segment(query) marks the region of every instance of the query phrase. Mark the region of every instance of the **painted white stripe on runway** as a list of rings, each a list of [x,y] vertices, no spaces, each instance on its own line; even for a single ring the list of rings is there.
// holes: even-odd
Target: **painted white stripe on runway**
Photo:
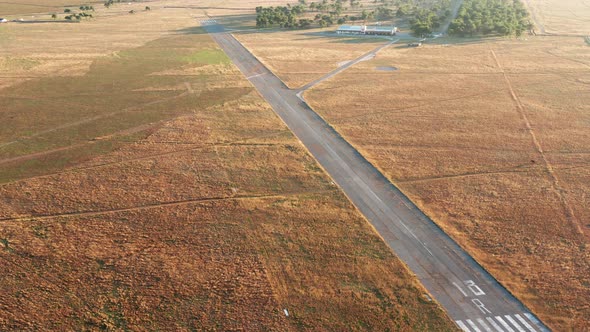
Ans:
[[[464,331],[467,332],[471,332],[468,328],[461,320],[456,320],[458,321],[455,321],[458,326]]]
[[[526,332],[510,315],[504,315],[504,316],[513,326],[517,328],[519,332]]]
[[[479,318],[477,318],[478,323],[488,332],[493,332],[490,328],[485,322],[483,319]]]
[[[259,73],[261,74],[257,74],[246,78],[249,80],[253,78],[261,76],[266,75],[266,73]]]
[[[508,332],[516,332],[499,316],[494,317],[496,318]]]
[[[466,297],[469,295],[464,291],[462,289],[457,283],[453,282],[453,285]]]
[[[546,330],[538,319],[533,315],[529,313],[526,312],[522,314],[536,325],[541,331],[546,331]]]
[[[530,324],[518,314],[513,315],[531,332],[536,332],[536,331]]]
[[[500,326],[494,321],[492,317],[486,317],[486,320],[493,326],[496,331],[500,332],[504,332]]]
[[[477,327],[478,326],[469,319],[467,319],[466,322],[470,325],[473,330],[477,332],[481,332],[481,330]]]

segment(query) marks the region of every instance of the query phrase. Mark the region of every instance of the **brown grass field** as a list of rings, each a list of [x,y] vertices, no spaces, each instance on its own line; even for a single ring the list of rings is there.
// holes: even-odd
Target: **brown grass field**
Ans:
[[[164,2],[150,2],[152,12],[118,17],[110,14],[79,24],[9,24],[2,27],[3,42],[10,45],[0,57],[0,75],[11,79],[0,90],[0,225],[0,260],[4,268],[0,280],[0,330],[217,330],[273,331],[326,330],[431,331],[456,330],[438,304],[425,300],[425,290],[373,230],[214,43],[195,26],[194,16],[203,16],[203,9],[187,8],[163,9]],[[179,1],[165,3],[185,6],[192,3]]]
[[[590,56],[582,38],[529,37],[525,40],[501,40],[460,44],[435,44],[416,49],[403,47],[388,48],[372,60],[361,64],[308,92],[306,96],[311,105],[443,228],[555,330],[585,330],[590,324],[590,213],[586,205],[590,192],[590,146],[588,88],[590,81]],[[390,72],[375,70],[383,66],[394,66],[400,70]]]
[[[297,30],[280,32],[244,33],[235,33],[236,38],[252,51],[269,69],[276,73],[280,73],[280,78],[291,88],[297,88],[323,76],[330,71],[336,69],[341,64],[356,58],[389,41],[388,40],[376,38],[346,37],[328,37],[321,34],[335,29],[333,28],[321,29]]]
[[[446,38],[417,49],[394,45],[378,54],[375,59],[361,63],[306,93],[306,100],[331,124],[509,289],[555,330],[587,331],[590,324],[590,214],[587,203],[590,192],[590,147],[589,114],[590,54],[583,38],[564,35],[590,34],[588,21],[583,19],[586,5],[579,1],[530,1],[545,10],[541,20],[548,32],[559,36],[536,37],[528,36],[520,40]],[[322,39],[302,31],[235,35],[291,87],[301,86],[334,69],[337,62],[352,58],[367,51],[363,44],[339,42],[337,37]],[[565,11],[580,13],[563,20],[560,13]],[[396,67],[396,71],[380,71],[377,67]]]

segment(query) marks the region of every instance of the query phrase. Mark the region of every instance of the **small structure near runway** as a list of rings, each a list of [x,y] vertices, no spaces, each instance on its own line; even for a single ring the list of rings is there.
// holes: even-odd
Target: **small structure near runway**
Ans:
[[[398,29],[394,26],[373,26],[361,25],[357,26],[353,25],[342,25],[337,29],[336,33],[341,34],[345,34],[368,35],[381,35],[392,36],[396,35]]]

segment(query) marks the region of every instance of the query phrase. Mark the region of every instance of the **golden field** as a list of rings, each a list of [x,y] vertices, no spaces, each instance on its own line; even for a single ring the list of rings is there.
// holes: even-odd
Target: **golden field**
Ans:
[[[332,70],[336,69],[341,65],[362,55],[389,41],[385,39],[354,37],[344,37],[326,36],[325,32],[332,32],[334,28],[299,30],[275,32],[240,32],[234,33],[235,37],[248,48],[272,71],[281,75],[278,75],[288,87],[295,89],[323,76]]]
[[[425,300],[425,290],[384,243],[214,43],[196,25],[205,10],[187,1],[150,2],[151,11],[139,12],[126,16],[127,7],[116,5],[90,21],[77,24],[10,24],[0,27],[7,52],[0,56],[0,75],[8,78],[0,89],[0,120],[3,125],[0,135],[0,260],[5,269],[0,279],[0,330],[265,330],[269,331],[330,330],[455,330],[454,325],[436,303]]]
[[[393,47],[383,51],[372,61],[364,62],[309,91],[306,96],[312,107],[317,111],[499,280],[553,328],[581,330],[589,325],[590,271],[590,215],[586,203],[590,190],[589,172],[590,116],[587,91],[590,80],[590,58],[582,38],[529,37],[525,40],[501,40],[460,44],[434,44],[419,48]],[[385,66],[397,67],[398,71],[380,71],[375,68]]]
[[[524,2],[527,6],[534,19],[534,22],[537,26],[537,31],[542,30],[550,34],[565,35],[590,36],[590,4],[587,0],[526,0]]]
[[[362,62],[306,92],[305,97],[309,104],[495,276],[548,324],[557,330],[584,330],[589,324],[590,270],[588,246],[590,239],[590,215],[586,202],[590,194],[589,154],[590,148],[588,87],[590,83],[590,56],[584,38],[576,36],[587,29],[586,21],[574,19],[580,15],[570,15],[570,20],[560,20],[558,13],[584,7],[578,0],[563,3],[530,1],[537,5],[546,3],[546,30],[553,36],[527,36],[519,40],[499,38],[444,38],[435,40],[420,48],[409,48],[400,42],[383,50],[372,60]],[[366,43],[348,43],[346,38],[298,31],[275,31],[261,34],[234,34],[256,55],[292,88],[302,86],[335,69],[339,61],[351,60],[372,48]]]

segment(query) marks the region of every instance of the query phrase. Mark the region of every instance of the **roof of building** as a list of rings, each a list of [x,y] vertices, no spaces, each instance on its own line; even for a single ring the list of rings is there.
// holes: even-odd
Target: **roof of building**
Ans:
[[[367,26],[366,29],[368,31],[390,31],[395,29],[395,27],[393,26]]]
[[[338,29],[338,30],[343,31],[358,31],[360,32],[365,30],[370,31],[386,31],[388,32],[393,30],[397,28],[394,26],[373,26],[351,25],[341,25]]]
[[[343,25],[339,27],[338,30],[345,31],[356,31],[361,32],[363,27],[361,26]]]

